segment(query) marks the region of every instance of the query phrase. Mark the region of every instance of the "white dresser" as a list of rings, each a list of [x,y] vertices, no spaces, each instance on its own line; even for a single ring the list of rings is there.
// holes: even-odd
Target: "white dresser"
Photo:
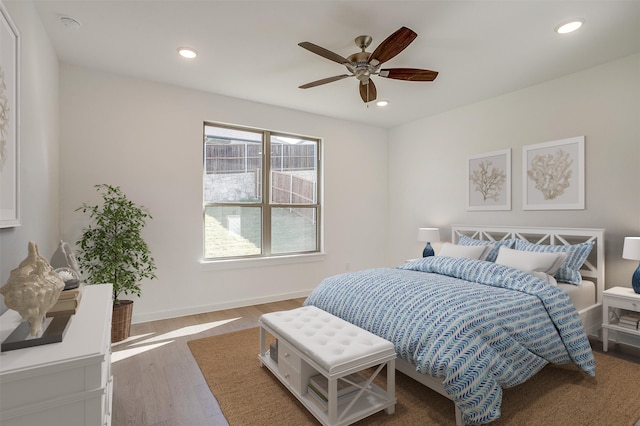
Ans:
[[[44,425],[55,426],[111,425],[112,379],[110,365],[111,351],[110,347],[112,304],[112,285],[106,284],[85,286],[78,311],[71,319],[62,342],[4,352],[0,353],[0,425],[5,426],[21,425],[26,426]],[[0,317],[0,341],[4,341],[21,320],[17,312],[9,310]]]

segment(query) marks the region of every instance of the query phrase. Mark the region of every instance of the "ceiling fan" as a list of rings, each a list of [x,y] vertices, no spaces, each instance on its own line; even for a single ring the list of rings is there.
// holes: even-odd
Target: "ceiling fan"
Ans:
[[[410,81],[432,81],[437,77],[438,72],[429,70],[410,68],[394,68],[380,69],[381,65],[394,57],[406,48],[418,35],[408,27],[402,27],[388,37],[371,53],[364,51],[372,42],[372,37],[365,35],[355,37],[355,43],[362,51],[351,55],[347,59],[324,48],[309,42],[302,42],[298,45],[316,54],[345,66],[350,73],[330,77],[315,81],[299,86],[302,90],[351,77],[356,77],[359,81],[359,90],[362,100],[366,103],[377,99],[377,91],[371,77],[375,75],[385,78]]]

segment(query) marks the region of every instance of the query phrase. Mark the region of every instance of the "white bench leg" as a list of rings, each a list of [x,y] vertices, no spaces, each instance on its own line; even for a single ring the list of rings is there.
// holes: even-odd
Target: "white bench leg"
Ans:
[[[266,355],[265,346],[265,329],[261,327],[260,328],[260,352],[259,350],[260,356],[260,360]],[[260,363],[260,367],[263,367],[263,364],[261,360]]]
[[[391,400],[395,399],[395,359],[388,361],[386,368],[387,368],[387,387],[386,389],[387,393],[387,399]],[[388,415],[392,415],[395,411],[395,404],[385,409],[385,410]]]
[[[333,378],[328,380],[328,407],[329,425],[337,425],[337,379]]]

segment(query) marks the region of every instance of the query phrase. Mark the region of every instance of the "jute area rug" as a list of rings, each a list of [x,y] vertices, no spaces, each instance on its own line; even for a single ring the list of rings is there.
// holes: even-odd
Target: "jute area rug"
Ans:
[[[597,366],[596,378],[590,378],[573,366],[547,366],[528,382],[504,391],[501,418],[492,425],[556,425],[633,426],[640,417],[640,365],[599,353],[595,353]],[[297,400],[265,367],[261,367],[257,357],[259,350],[259,330],[255,328],[191,341],[188,345],[223,413],[231,426],[246,425],[313,425],[318,423]],[[453,402],[398,372],[396,378],[397,405],[394,415],[388,415],[383,411],[360,421],[356,425],[455,425]]]

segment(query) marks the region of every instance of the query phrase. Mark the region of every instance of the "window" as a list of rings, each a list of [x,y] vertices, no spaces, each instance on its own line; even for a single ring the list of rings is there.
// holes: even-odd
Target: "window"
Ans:
[[[268,131],[208,123],[204,123],[204,175],[203,189],[204,211],[204,258],[210,260],[233,258],[260,257],[320,252],[320,197],[319,178],[320,140],[311,138]]]

